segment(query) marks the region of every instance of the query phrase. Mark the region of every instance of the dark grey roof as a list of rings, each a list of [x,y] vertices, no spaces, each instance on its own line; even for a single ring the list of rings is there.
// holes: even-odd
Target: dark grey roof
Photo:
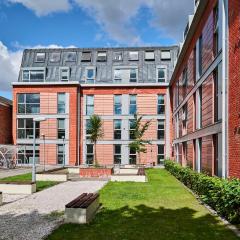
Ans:
[[[12,105],[12,100],[10,100],[1,96],[0,97],[0,103],[3,103],[8,105]]]

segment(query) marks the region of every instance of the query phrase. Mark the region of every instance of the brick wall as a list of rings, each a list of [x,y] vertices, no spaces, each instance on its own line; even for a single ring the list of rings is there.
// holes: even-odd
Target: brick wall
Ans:
[[[228,135],[229,139],[228,144],[229,173],[229,177],[240,177],[240,120],[239,116],[240,112],[240,88],[239,90],[240,82],[240,68],[239,70],[240,62],[240,0],[229,0],[229,84],[228,93],[229,97],[228,102],[229,102],[228,109]]]
[[[11,123],[12,119],[12,106],[3,104],[0,103],[0,144],[10,144],[13,142],[12,135],[12,127]]]

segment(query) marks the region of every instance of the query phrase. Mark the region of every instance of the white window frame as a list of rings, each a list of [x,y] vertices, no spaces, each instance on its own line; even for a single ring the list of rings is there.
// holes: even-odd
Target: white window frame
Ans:
[[[161,60],[165,61],[163,60],[167,61],[165,60],[171,60],[171,51],[169,50],[161,50]]]
[[[68,67],[60,67],[59,70],[59,80],[62,82],[66,82],[70,80],[70,68]],[[67,70],[67,79],[63,79],[62,76],[62,72],[63,70]]]
[[[155,61],[155,51],[153,50],[146,50],[145,53],[145,61]]]
[[[139,59],[139,52],[137,51],[129,51],[129,61],[138,61]]]
[[[157,66],[156,73],[157,84],[158,83],[166,83],[167,81],[167,67],[165,66]],[[161,82],[159,81],[158,72],[161,68],[162,69],[164,70],[165,78],[164,82]]]
[[[40,63],[44,63],[46,59],[46,53],[44,52],[37,52],[35,58],[35,62]],[[44,55],[44,56],[43,60],[38,60],[38,55]]]
[[[41,82],[45,82],[46,80],[46,68],[44,67],[39,67],[41,68],[35,67],[33,68],[22,68],[21,70],[22,72],[21,77],[22,77],[21,81],[24,82],[34,82],[32,81],[30,79],[30,75],[31,71],[43,71],[44,76],[43,81],[39,81]],[[24,75],[24,71],[28,71],[29,72],[28,75],[29,75],[28,77],[28,81],[23,81],[24,77],[23,77]],[[33,81],[35,82],[37,81]]]
[[[96,79],[96,67],[86,67],[85,70],[85,83],[94,84]],[[88,78],[88,72],[89,70],[93,70],[93,78],[89,79],[91,78]],[[92,80],[92,82],[88,82],[91,80]]]

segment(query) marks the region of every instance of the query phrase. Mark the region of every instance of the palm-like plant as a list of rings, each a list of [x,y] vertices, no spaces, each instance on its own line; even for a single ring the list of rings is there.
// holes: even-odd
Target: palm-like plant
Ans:
[[[102,122],[101,118],[97,115],[92,115],[90,119],[88,129],[89,137],[90,141],[94,144],[94,158],[93,163],[94,165],[98,165],[96,154],[96,144],[99,139],[103,137]]]
[[[143,137],[150,125],[152,120],[149,120],[143,124],[141,124],[141,123],[143,116],[138,116],[136,113],[134,116],[134,127],[131,133],[134,137],[134,139],[129,145],[130,148],[135,150],[138,156],[139,164],[141,163],[141,153],[146,153],[146,144],[150,144],[152,143],[148,140],[144,140]]]

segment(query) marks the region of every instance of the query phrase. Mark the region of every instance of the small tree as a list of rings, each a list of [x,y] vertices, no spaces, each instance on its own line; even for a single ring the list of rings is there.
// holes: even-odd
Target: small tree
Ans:
[[[98,165],[96,154],[96,144],[99,139],[103,137],[102,122],[101,118],[97,115],[92,115],[90,119],[88,128],[88,132],[90,136],[89,137],[90,141],[94,144],[94,158],[93,163],[94,165]]]
[[[148,120],[146,123],[142,124],[141,123],[143,116],[138,116],[136,113],[134,116],[134,127],[131,133],[134,137],[134,139],[129,145],[130,148],[135,150],[138,156],[139,164],[141,163],[141,159],[140,157],[141,153],[146,153],[146,144],[150,144],[152,143],[148,140],[143,140],[143,137],[146,131],[150,125],[152,120]]]

